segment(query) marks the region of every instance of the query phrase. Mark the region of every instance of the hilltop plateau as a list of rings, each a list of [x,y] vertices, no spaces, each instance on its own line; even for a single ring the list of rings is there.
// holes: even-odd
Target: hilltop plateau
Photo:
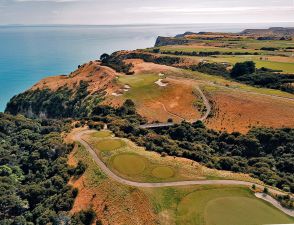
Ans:
[[[293,147],[294,139],[294,46],[292,28],[271,28],[264,30],[249,29],[239,33],[188,32],[172,37],[158,37],[154,47],[101,55],[99,59],[80,65],[70,74],[44,78],[26,91],[15,96],[8,103],[4,114],[0,114],[0,134],[5,140],[0,145],[6,156],[12,157],[13,168],[1,168],[1,174],[8,174],[11,180],[7,183],[20,186],[23,179],[34,179],[35,183],[27,185],[21,193],[13,192],[14,198],[24,198],[18,203],[21,208],[18,214],[10,217],[33,222],[42,214],[39,224],[48,224],[57,218],[77,224],[225,224],[237,224],[293,223],[294,161]],[[52,193],[56,196],[47,201],[42,198]],[[25,207],[26,203],[30,205],[32,213]],[[30,162],[28,167],[23,165],[23,161]],[[13,158],[16,153],[20,161]],[[35,190],[29,195],[28,189]],[[59,186],[62,191],[57,193]]]

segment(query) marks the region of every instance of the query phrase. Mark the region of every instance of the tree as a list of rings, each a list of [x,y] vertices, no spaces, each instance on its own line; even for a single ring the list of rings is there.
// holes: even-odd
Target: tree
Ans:
[[[246,74],[250,74],[254,73],[256,69],[255,64],[253,61],[246,61],[244,62],[236,63],[233,68],[231,72],[231,76],[234,77],[238,77]]]
[[[107,63],[110,57],[110,55],[106,53],[102,54],[100,57],[100,61],[101,59],[102,63]]]

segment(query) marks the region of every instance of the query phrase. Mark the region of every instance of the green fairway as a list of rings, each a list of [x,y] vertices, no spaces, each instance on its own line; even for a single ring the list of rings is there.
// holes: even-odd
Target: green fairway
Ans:
[[[161,166],[154,168],[152,171],[152,175],[157,178],[169,178],[173,176],[174,176],[174,170],[172,168],[165,166]]]
[[[239,52],[243,53],[248,52],[254,53],[255,52],[264,53],[264,51],[257,50],[251,49],[233,48],[217,47],[201,46],[193,47],[193,45],[175,45],[171,46],[166,46],[160,47],[160,50],[163,51],[169,51],[173,52],[177,51],[190,52],[196,51],[194,52],[213,52],[217,51],[222,52]]]
[[[110,151],[118,149],[123,147],[126,146],[126,143],[120,139],[104,139],[102,140],[101,140],[95,143],[95,146],[98,150],[103,152],[104,151]]]
[[[230,188],[222,188],[196,191],[189,194],[182,198],[177,207],[177,220],[178,224],[193,225],[191,224],[200,225],[229,225],[227,224],[242,225],[269,224],[278,223],[293,223],[294,220],[289,217],[288,216],[272,206],[254,197],[250,190],[246,188],[236,187]]]
[[[275,70],[282,70],[283,72],[290,73],[294,73],[294,63],[281,62],[267,61],[263,61],[257,60],[259,61],[255,61],[258,68],[264,67],[269,68]]]
[[[270,61],[260,60],[259,57],[253,56],[228,56],[230,57],[222,56],[219,56],[215,57],[208,57],[209,60],[216,62],[227,62],[233,64],[237,63],[238,62],[251,61],[251,60],[255,62],[258,69],[259,68],[264,67],[269,68],[275,70],[282,70],[283,72],[290,73],[294,73],[294,63],[288,62],[284,62]]]
[[[147,160],[143,157],[135,154],[121,154],[116,156],[115,156],[112,163],[113,163],[113,167],[119,172],[125,175],[133,175],[142,173],[145,169],[146,165],[145,161]]]
[[[91,134],[92,137],[97,138],[103,138],[110,137],[112,134],[112,132],[108,130],[104,130],[96,132],[95,132]]]
[[[130,85],[131,89],[123,95],[126,98],[130,98],[136,100],[146,99],[156,97],[160,92],[160,87],[154,83],[159,79],[159,76],[156,74],[141,74],[132,76],[131,75],[119,77],[119,82]]]

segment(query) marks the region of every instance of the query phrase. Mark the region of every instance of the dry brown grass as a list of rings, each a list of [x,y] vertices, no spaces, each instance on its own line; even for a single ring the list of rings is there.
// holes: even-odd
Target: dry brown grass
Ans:
[[[197,110],[193,105],[197,97],[192,93],[195,88],[191,85],[185,84],[175,79],[167,78],[168,83],[169,83],[167,87],[162,90],[161,94],[157,97],[153,99],[147,99],[140,104],[137,109],[140,114],[145,117],[150,121],[154,121],[157,120],[165,122],[168,118],[172,118],[174,121],[178,122],[184,120],[189,120],[201,117],[199,112]]]
[[[32,87],[31,90],[42,89],[47,88],[55,92],[58,88],[65,87],[72,89],[76,89],[79,85],[80,81],[88,82],[89,85],[87,90],[91,93],[99,92],[105,90],[107,94],[111,94],[115,90],[120,89],[115,82],[115,78],[119,75],[112,69],[108,67],[101,66],[99,62],[93,61],[95,62],[90,62],[85,64],[67,76],[62,75],[60,76],[56,76],[44,78]]]
[[[245,133],[252,127],[263,127],[261,126],[278,128],[285,127],[294,127],[294,102],[290,100],[275,98],[268,96],[260,96],[253,94],[236,91],[222,90],[209,92],[214,104],[214,116],[210,119],[209,119],[207,124],[209,128],[220,130],[225,130],[229,132],[237,131]]]
[[[135,74],[146,73],[151,73],[149,72],[156,73],[164,73],[173,71],[177,71],[179,69],[170,66],[162,65],[153,63],[145,62],[141,59],[129,59],[125,60],[125,63],[131,63],[133,66],[132,70]]]

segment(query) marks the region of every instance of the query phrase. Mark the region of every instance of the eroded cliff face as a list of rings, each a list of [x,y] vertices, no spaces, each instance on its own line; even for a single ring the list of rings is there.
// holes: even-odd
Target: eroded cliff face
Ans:
[[[241,34],[257,35],[265,35],[280,36],[284,36],[288,35],[290,36],[294,36],[294,28],[292,27],[287,28],[281,27],[272,27],[268,29],[247,29],[241,32]]]
[[[164,37],[159,36],[156,41],[155,43],[155,47],[158,47],[170,45],[179,45],[188,44],[194,42],[194,40],[191,40],[183,38]]]
[[[104,66],[103,67],[99,61],[92,61],[78,67],[78,69],[66,76],[64,75],[44,78],[28,90],[25,92],[15,96],[8,102],[5,112],[15,115],[19,113],[31,118],[61,118],[85,116],[89,115],[95,106],[104,100],[105,97],[120,87],[116,82],[116,78],[119,74],[111,68]]]

